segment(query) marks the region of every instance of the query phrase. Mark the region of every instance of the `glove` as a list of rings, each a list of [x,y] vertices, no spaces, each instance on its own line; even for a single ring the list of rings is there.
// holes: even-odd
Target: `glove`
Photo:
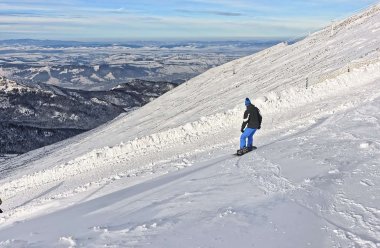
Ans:
[[[244,133],[244,129],[241,129],[241,132]]]
[[[261,125],[257,128],[260,129],[261,129]]]

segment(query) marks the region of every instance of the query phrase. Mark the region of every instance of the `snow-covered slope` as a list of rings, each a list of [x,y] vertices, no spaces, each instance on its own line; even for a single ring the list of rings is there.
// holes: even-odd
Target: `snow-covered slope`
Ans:
[[[0,192],[6,212],[0,220],[0,246],[9,247],[37,246],[42,247],[60,246],[97,247],[106,245],[115,247],[380,247],[380,241],[380,175],[380,123],[380,5],[318,32],[293,45],[281,44],[251,56],[240,59],[210,70],[167,93],[136,111],[119,117],[108,124],[69,140],[24,155],[0,164],[1,175]],[[256,151],[240,158],[231,155],[237,149],[244,99],[247,95],[260,108],[264,117],[263,128],[255,136]]]

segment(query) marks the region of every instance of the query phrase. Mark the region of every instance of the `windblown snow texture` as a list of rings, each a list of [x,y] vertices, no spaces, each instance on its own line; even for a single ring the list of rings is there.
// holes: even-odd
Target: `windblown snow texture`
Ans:
[[[380,176],[380,53],[380,5],[310,35],[300,42],[290,45],[283,44],[210,70],[167,93],[129,115],[121,116],[106,125],[63,142],[0,163],[1,176],[0,191],[6,212],[0,219],[0,247],[101,247],[290,247],[350,247],[377,248],[380,244]],[[241,103],[247,95],[263,114],[262,129],[256,134],[254,143],[260,149],[241,157],[231,155],[238,147],[241,120],[245,106]]]

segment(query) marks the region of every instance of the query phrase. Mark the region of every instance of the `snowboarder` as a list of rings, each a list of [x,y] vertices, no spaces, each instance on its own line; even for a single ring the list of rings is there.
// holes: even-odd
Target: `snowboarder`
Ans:
[[[261,128],[262,117],[258,108],[252,104],[249,98],[246,98],[245,101],[246,109],[244,113],[244,119],[242,124],[241,129],[242,134],[240,138],[240,148],[237,152],[237,155],[242,155],[257,148],[253,146],[253,136],[257,130]]]

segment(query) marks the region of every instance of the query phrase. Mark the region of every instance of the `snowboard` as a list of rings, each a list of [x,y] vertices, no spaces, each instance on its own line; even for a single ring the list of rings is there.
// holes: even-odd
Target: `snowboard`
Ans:
[[[247,150],[249,151],[244,152],[241,154],[237,153],[239,152],[239,150],[233,155],[240,156],[245,155],[246,154],[257,149],[257,147],[255,146],[253,146],[251,151]]]

